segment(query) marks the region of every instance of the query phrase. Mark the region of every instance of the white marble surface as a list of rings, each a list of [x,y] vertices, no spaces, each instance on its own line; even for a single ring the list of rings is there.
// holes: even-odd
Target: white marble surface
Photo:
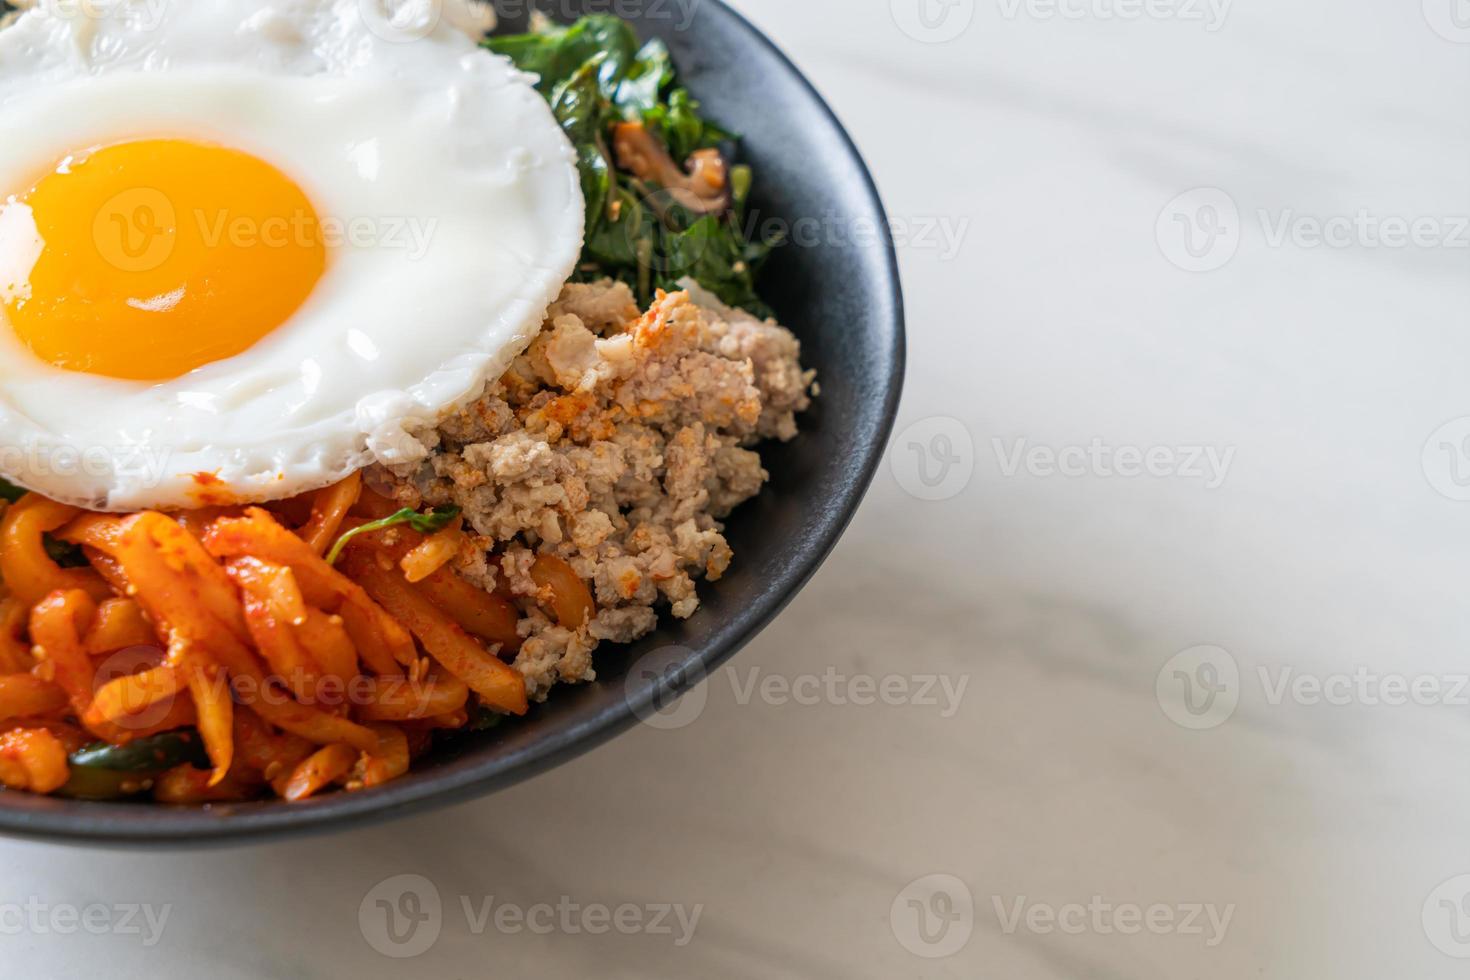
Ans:
[[[1470,8],[1458,0],[1239,0],[1223,9],[1188,0],[959,0],[932,32],[912,16],[918,0],[746,0],[738,5],[780,42],[826,93],[869,157],[895,219],[960,233],[954,252],[918,236],[904,250],[913,364],[893,461],[829,565],[776,624],[709,684],[703,713],[680,730],[642,729],[553,773],[488,800],[384,827],[243,851],[144,856],[0,843],[0,975],[22,977],[982,977],[997,980],[1463,978],[1470,850],[1470,671],[1470,504],[1454,500],[1468,424],[1430,435],[1470,413],[1470,115]],[[427,878],[444,902],[438,939],[415,960],[387,959],[365,937],[358,911],[375,885],[402,873]],[[671,903],[700,916],[689,943],[655,930],[593,936],[573,920],[539,936],[493,916],[545,902],[590,908]],[[33,900],[55,908],[144,903],[170,909],[161,936],[62,934],[65,918],[17,928],[10,910]],[[1157,448],[1152,475],[1117,477],[1108,458],[1061,453],[1073,475],[1050,472],[1044,453],[1094,443],[1111,453]],[[1224,229],[1200,272],[1186,272],[1178,210]],[[929,492],[916,468],[936,435],[950,436],[950,480]],[[844,694],[891,676],[908,685],[908,704],[851,704]],[[1362,214],[1336,246],[1312,246],[1308,220]],[[798,704],[778,687],[830,671],[846,684]],[[964,688],[952,712],[919,696],[926,674]],[[1213,679],[1218,697],[1187,712],[1180,678]],[[1372,246],[1397,223],[1422,218],[1419,244]],[[1395,677],[1418,682],[1422,704],[1393,704]],[[1334,704],[1280,681],[1328,682]],[[1129,918],[1129,905],[1155,909],[1155,932]],[[1215,471],[1190,464],[1206,447],[1217,452]],[[909,899],[927,910],[928,944]],[[941,935],[939,912],[960,911]]]

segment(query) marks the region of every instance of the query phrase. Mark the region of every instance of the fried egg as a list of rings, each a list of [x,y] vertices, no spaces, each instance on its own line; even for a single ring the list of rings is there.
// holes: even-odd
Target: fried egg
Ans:
[[[476,44],[477,8],[459,0],[273,0],[97,0],[88,4],[41,4],[0,31],[0,378],[0,476],[54,499],[99,510],[171,509],[281,498],[333,483],[373,460],[409,462],[424,450],[412,435],[471,399],[528,345],[581,253],[584,207],[573,150],[529,78]]]

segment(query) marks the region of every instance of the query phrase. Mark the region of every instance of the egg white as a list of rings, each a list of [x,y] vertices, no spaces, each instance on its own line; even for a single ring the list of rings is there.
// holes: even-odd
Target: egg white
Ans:
[[[275,499],[330,484],[374,459],[403,462],[423,451],[410,435],[472,398],[525,348],[578,260],[583,238],[584,205],[572,148],[529,79],[455,27],[462,18],[386,21],[363,15],[377,0],[195,0],[164,5],[128,0],[103,19],[66,18],[43,5],[0,33],[0,194],[24,190],[47,165],[81,149],[141,138],[180,137],[247,150],[282,170],[305,190],[321,216],[346,233],[317,289],[296,316],[248,351],[162,384],[125,382],[56,369],[34,357],[0,322],[0,475],[54,499],[96,509],[187,508],[227,495],[237,501]],[[26,253],[24,235],[6,234],[0,213],[0,265]],[[208,495],[201,495],[198,473],[213,476]],[[385,22],[414,28],[395,36]]]

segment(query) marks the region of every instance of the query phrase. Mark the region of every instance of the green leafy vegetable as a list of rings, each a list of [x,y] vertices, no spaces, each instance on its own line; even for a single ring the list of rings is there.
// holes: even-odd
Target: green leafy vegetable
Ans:
[[[551,26],[540,32],[489,38],[485,43],[492,51],[509,56],[521,70],[540,76],[538,86],[543,95],[549,96],[557,86],[575,73],[594,57],[604,55],[605,86],[612,88],[624,77],[635,58],[638,47],[637,35],[629,23],[611,14],[587,15],[570,26]]]
[[[639,123],[676,163],[688,161],[697,151],[726,150],[737,137],[701,116],[698,102],[679,85],[669,50],[658,38],[640,46],[632,26],[617,16],[589,15],[568,26],[550,26],[536,33],[487,38],[486,47],[511,59],[520,69],[539,75],[538,86],[576,150],[587,207],[586,242],[577,278],[583,281],[609,277],[626,282],[646,306],[657,289],[673,290],[685,276],[694,278],[725,302],[767,316],[770,312],[755,289],[760,268],[779,240],[752,241],[746,227],[746,207],[754,177],[748,167],[733,167],[729,174],[729,206],[715,214],[691,213],[667,189],[620,168],[611,147],[613,130],[619,123]]]
[[[327,564],[335,564],[350,541],[359,535],[406,524],[414,530],[424,534],[433,534],[446,528],[462,512],[458,506],[441,507],[422,514],[407,508],[380,520],[364,524],[342,535],[327,555]]]
[[[639,50],[631,66],[613,94],[613,102],[625,117],[644,117],[658,109],[661,103],[661,94],[675,81],[675,72],[667,46],[661,40],[652,39]]]
[[[676,160],[685,160],[697,150],[715,147],[734,138],[732,134],[701,118],[698,113],[699,106],[686,89],[678,88],[670,92],[666,102],[655,106],[644,114],[643,121],[655,134],[660,136]]]
[[[606,57],[600,53],[591,58],[575,73],[556,86],[551,96],[552,111],[577,150],[581,181],[589,217],[603,214],[612,185],[611,167],[602,137],[604,110],[598,76]]]
[[[13,503],[17,501],[27,493],[27,491],[8,482],[0,478],[0,498]]]
[[[711,289],[727,304],[750,309],[761,305],[754,286],[755,273],[772,246],[743,243],[727,234],[717,218],[710,216],[700,219],[683,232],[666,235],[665,248],[671,268],[681,276],[688,276],[700,282],[719,284]]]

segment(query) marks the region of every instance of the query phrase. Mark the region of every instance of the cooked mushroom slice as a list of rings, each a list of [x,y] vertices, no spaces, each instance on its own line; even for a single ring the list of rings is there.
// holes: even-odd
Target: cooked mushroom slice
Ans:
[[[620,122],[614,129],[614,147],[619,165],[643,181],[657,184],[668,192],[678,204],[697,214],[719,214],[727,210],[730,204],[728,170],[723,156],[715,148],[696,151],[688,162],[691,171],[687,172],[678,166],[662,143],[640,122]]]

